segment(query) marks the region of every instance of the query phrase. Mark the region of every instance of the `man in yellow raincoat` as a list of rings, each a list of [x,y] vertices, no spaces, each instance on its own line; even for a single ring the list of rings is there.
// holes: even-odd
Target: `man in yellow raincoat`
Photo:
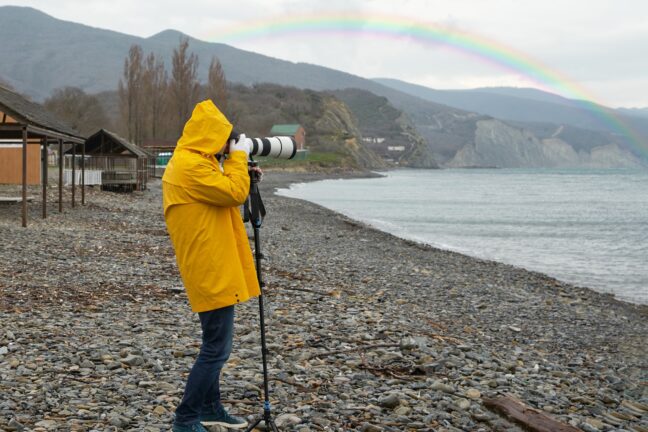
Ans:
[[[233,126],[211,101],[207,100],[197,105],[185,127],[163,177],[163,208],[168,231],[174,247],[180,272],[192,310],[199,314],[202,330],[202,344],[200,352],[188,378],[183,399],[177,408],[173,428],[173,432],[206,431],[201,424],[211,425],[217,424],[232,428],[245,428],[247,423],[242,419],[229,415],[220,402],[219,380],[221,368],[228,359],[232,347],[234,306],[260,294],[250,246],[238,207],[247,199],[250,183],[247,162],[250,149],[244,134],[236,141],[227,142]],[[214,155],[228,151],[230,155],[221,166]]]

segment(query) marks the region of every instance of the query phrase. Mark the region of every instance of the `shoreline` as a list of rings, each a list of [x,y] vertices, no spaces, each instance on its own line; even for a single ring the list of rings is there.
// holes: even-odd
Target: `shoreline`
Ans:
[[[268,172],[260,186],[268,213],[261,231],[268,332],[271,401],[287,431],[520,431],[519,427],[487,407],[486,400],[510,394],[555,419],[590,432],[621,429],[640,432],[648,420],[647,359],[648,309],[512,266],[474,258],[395,237],[310,202],[274,195],[274,187],[326,176]],[[30,206],[30,227],[20,229],[17,208],[0,208],[0,234],[5,242],[0,254],[0,384],[0,429],[17,430],[16,424],[39,431],[168,431],[188,373],[199,348],[200,325],[188,308],[161,213],[160,183],[152,183],[149,191],[127,195],[88,190],[87,205],[40,220],[38,201]],[[248,416],[260,414],[262,402],[257,301],[237,306],[235,348],[223,373],[222,393],[233,413]]]

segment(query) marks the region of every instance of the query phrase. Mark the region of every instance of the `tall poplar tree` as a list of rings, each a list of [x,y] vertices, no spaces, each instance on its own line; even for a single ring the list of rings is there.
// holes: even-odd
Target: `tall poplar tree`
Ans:
[[[157,58],[154,53],[150,53],[146,58],[143,79],[143,87],[146,118],[146,129],[144,134],[144,138],[151,138],[155,139],[162,138],[165,134],[164,126],[167,122],[164,115],[168,112],[167,106],[168,102],[168,75],[165,69],[163,61]]]
[[[189,40],[186,38],[181,38],[178,48],[174,49],[172,60],[172,71],[170,83],[170,95],[172,100],[172,104],[176,109],[175,115],[176,135],[180,136],[185,123],[189,118],[195,104],[198,102],[200,87],[197,77],[198,57],[193,53],[189,53]]]
[[[140,144],[143,136],[144,114],[143,110],[144,106],[143,97],[143,54],[142,49],[139,45],[133,44],[130,49],[128,56],[124,62],[123,75],[119,82],[120,111],[124,122],[128,140],[135,143]]]
[[[228,98],[226,77],[220,62],[216,57],[212,57],[208,72],[207,97],[213,101],[219,108],[222,112],[226,112],[228,108]]]

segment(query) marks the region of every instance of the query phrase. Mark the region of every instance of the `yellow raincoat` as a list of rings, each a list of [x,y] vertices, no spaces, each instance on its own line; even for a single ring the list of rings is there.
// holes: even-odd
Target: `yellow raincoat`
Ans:
[[[200,312],[212,310],[244,302],[260,293],[250,247],[238,206],[248,197],[250,180],[247,165],[247,157],[244,151],[233,151],[221,168],[214,156],[224,146],[233,126],[211,101],[207,100],[198,104],[186,124],[173,156],[167,166],[162,180],[164,214],[168,231],[174,247],[181,276],[193,311]]]

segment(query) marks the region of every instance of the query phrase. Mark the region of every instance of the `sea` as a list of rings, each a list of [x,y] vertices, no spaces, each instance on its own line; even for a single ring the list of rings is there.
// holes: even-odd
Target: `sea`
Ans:
[[[296,184],[279,191],[279,195],[308,200],[397,236],[472,256],[505,263],[546,274],[566,282],[612,294],[620,300],[648,305],[648,170],[613,170],[459,169],[429,170],[402,169],[380,173],[380,178],[330,180]]]

